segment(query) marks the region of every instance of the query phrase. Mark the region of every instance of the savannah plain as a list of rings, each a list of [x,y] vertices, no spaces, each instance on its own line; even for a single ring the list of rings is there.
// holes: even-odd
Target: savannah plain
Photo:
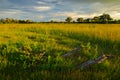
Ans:
[[[57,80],[109,80],[119,80],[120,78],[120,28],[120,24],[84,24],[62,23],[41,23],[39,24],[0,24],[0,80]],[[105,60],[99,64],[95,64],[85,68],[81,69],[74,69],[74,68],[78,63],[79,65],[88,60],[91,60],[97,58],[100,54],[104,54],[113,55],[113,58]],[[80,46],[84,47],[83,48],[82,51],[78,52],[79,56],[74,57],[67,59],[62,58],[61,56],[75,48]],[[44,50],[46,55],[42,56],[41,55]]]

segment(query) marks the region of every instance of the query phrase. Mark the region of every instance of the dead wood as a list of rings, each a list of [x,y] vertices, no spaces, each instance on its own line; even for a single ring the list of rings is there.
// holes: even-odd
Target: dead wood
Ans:
[[[107,55],[103,54],[101,55],[97,58],[93,60],[89,60],[85,62],[78,66],[76,66],[76,69],[83,68],[87,67],[94,64],[98,64],[102,62],[107,59],[112,57],[112,55]]]
[[[82,47],[77,47],[79,48],[76,48],[69,52],[61,56],[64,58],[70,57],[70,56],[78,53],[79,50],[80,52],[81,48]]]
[[[39,54],[33,53],[35,54],[31,54],[31,57],[35,56],[34,57],[35,59],[34,66],[36,66],[43,63],[41,61],[40,59],[42,58],[46,58],[45,57],[46,50],[41,51]]]
[[[45,50],[41,51],[39,54],[37,53],[32,54],[30,55],[36,57],[41,58],[45,55],[46,51]]]

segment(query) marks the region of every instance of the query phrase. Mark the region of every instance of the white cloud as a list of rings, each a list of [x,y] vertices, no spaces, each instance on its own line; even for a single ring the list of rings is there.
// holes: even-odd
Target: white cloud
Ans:
[[[52,15],[55,16],[69,16],[73,17],[79,14],[72,12],[59,12],[55,14]]]
[[[43,19],[46,17],[44,16],[41,15],[37,16],[38,18]]]
[[[15,14],[24,13],[23,11],[19,10],[15,10],[9,9],[11,10],[5,10],[0,12],[0,14],[5,14],[3,15],[11,14],[11,15]]]
[[[35,9],[38,11],[46,11],[51,9],[53,7],[49,6],[34,6],[34,10]]]
[[[47,4],[45,2],[39,1],[36,3],[41,4]]]
[[[110,14],[112,17],[116,19],[120,19],[120,13],[116,11],[112,12]]]
[[[79,17],[87,18],[90,17],[90,18],[98,15],[97,13],[89,14],[82,14],[75,12],[60,12],[52,15],[54,16],[61,17],[59,16],[68,17],[69,16],[75,19]]]
[[[0,14],[17,14],[17,12],[13,11],[1,11]]]
[[[51,20],[55,21],[59,21],[58,22],[63,20],[61,19],[55,18],[51,18]]]

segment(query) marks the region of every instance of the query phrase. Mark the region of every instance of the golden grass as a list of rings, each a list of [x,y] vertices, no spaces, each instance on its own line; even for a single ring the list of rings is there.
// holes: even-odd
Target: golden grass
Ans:
[[[108,39],[114,41],[120,41],[120,24],[0,24],[0,41],[6,41],[10,39],[16,40],[17,39],[22,38],[20,37],[25,37],[25,35],[33,35],[37,33],[32,32],[28,32],[27,29],[36,29],[43,30],[46,34],[47,36],[47,32],[49,35],[48,31],[53,30],[61,30],[67,32],[83,33],[90,36],[92,35],[93,36],[104,39]]]

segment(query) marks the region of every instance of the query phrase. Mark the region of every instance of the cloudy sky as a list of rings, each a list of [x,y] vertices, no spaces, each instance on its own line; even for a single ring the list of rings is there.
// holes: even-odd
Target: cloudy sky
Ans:
[[[113,18],[120,19],[120,0],[0,0],[0,18],[5,18],[7,17],[17,19],[31,19],[35,21],[43,21],[58,20],[63,20],[68,16],[70,16],[75,19],[78,17],[82,17],[84,18],[88,17],[90,18],[94,16],[100,15],[104,13],[106,13],[110,14]]]

